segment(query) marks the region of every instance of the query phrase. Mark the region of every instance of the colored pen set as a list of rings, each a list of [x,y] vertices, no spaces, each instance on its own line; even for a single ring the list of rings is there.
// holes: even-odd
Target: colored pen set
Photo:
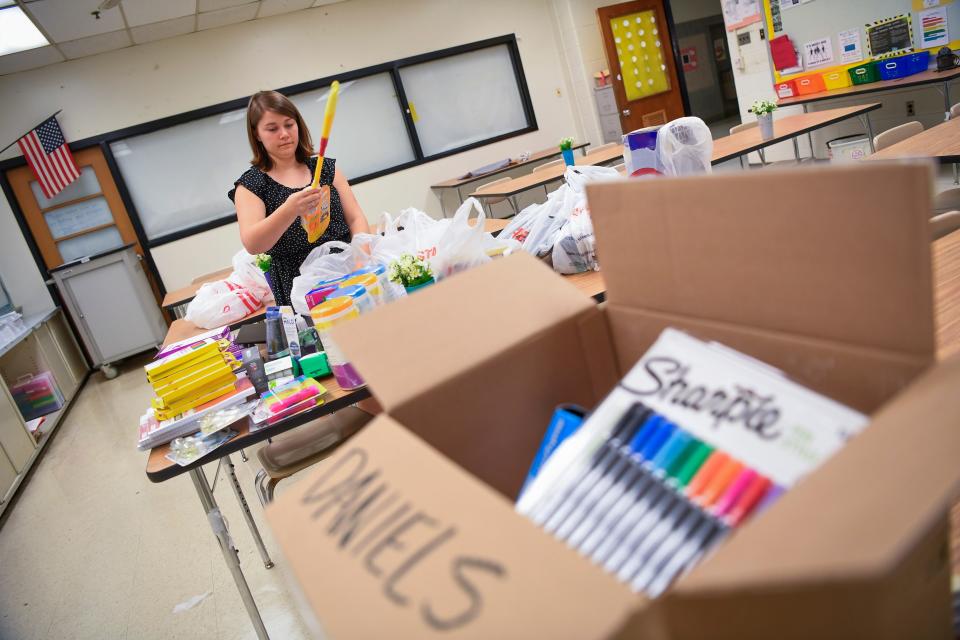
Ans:
[[[775,502],[778,497],[824,461],[867,424],[866,416],[793,382],[776,369],[716,343],[703,342],[681,332],[668,328],[600,405],[542,461],[536,461],[536,473],[527,482],[517,504],[517,510],[632,588],[655,598],[740,525]],[[548,427],[545,440],[556,437]]]
[[[724,537],[727,531],[743,522],[762,503],[771,503],[783,490],[758,472],[700,440],[638,401],[623,414],[610,438],[594,455],[589,465],[567,491],[540,505],[530,516],[536,522],[635,589],[651,596],[659,595],[672,581]]]

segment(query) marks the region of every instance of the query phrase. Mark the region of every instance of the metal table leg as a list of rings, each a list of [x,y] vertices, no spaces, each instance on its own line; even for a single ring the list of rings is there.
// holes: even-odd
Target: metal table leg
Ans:
[[[218,541],[226,563],[231,572],[240,595],[257,635],[260,640],[269,640],[268,634],[241,568],[237,550],[233,545],[225,522],[205,477],[202,472],[202,467],[197,467],[189,472],[213,532]]]
[[[942,94],[944,98],[945,117],[945,121],[950,119],[950,114],[951,104],[949,88],[949,81],[945,81],[943,84]]]
[[[874,144],[874,136],[869,112],[859,117],[862,123],[866,127],[870,148],[872,153],[875,153],[876,151]]]
[[[243,493],[239,482],[235,473],[235,468],[229,455],[224,457],[226,463],[227,471],[230,477],[232,487],[254,540],[263,561],[265,568],[269,569],[273,568],[274,564],[268,554],[257,526],[253,518],[247,502]]]
[[[798,139],[795,135],[792,139],[792,142],[794,150],[795,158],[796,161],[799,165],[801,162],[800,156],[799,152]]]
[[[814,161],[816,158],[814,151],[814,144],[812,138],[812,132],[807,132],[808,141],[811,155],[811,161]],[[808,113],[808,107],[807,103],[803,103],[802,108],[804,113]]]

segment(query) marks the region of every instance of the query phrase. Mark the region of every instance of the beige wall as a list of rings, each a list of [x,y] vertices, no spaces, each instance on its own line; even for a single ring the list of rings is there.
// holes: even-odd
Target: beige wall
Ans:
[[[568,95],[568,81],[563,67],[555,23],[548,0],[488,0],[482,3],[465,0],[350,0],[342,3],[164,40],[0,78],[0,98],[4,107],[0,138],[12,139],[34,124],[38,117],[64,107],[60,122],[69,138],[76,140],[252,94],[256,90],[285,86],[400,58],[515,32],[539,127],[538,131],[357,185],[356,193],[369,218],[376,220],[384,209],[394,212],[412,205],[439,216],[440,204],[428,185],[525,150],[534,151],[554,145],[561,136],[581,136]],[[185,285],[193,276],[212,269],[194,268],[194,264],[225,266],[239,246],[235,225],[227,226],[156,249],[155,260],[168,289]],[[0,239],[0,254],[9,245],[19,252],[27,247],[18,234]],[[0,201],[1,232],[13,220],[7,204]]]

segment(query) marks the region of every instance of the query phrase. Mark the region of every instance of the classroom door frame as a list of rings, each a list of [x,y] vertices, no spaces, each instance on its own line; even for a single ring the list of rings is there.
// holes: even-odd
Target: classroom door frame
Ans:
[[[75,156],[91,149],[97,149],[104,164],[96,177],[101,183],[101,189],[109,188],[118,199],[123,213],[128,221],[133,233],[131,240],[143,261],[144,269],[162,311],[162,300],[166,293],[166,289],[152,256],[148,239],[132,204],[130,196],[123,181],[118,179],[119,171],[107,141],[95,141],[88,144],[70,144],[69,148]],[[21,157],[3,162],[0,172],[0,189],[8,202],[18,226],[51,297],[56,305],[65,309],[65,304],[55,286],[42,250],[35,237],[14,187],[9,178],[10,173],[16,171],[30,171],[25,158]],[[171,319],[164,310],[164,316],[169,322]],[[74,321],[66,314],[72,326]],[[107,179],[107,188],[102,184]],[[78,165],[86,166],[78,160]],[[71,326],[75,332],[77,327]]]
[[[643,124],[644,113],[633,113],[638,105],[654,101],[654,108],[645,115],[657,114],[660,106],[664,113],[664,122],[657,122],[662,125],[675,118],[691,114],[686,84],[678,65],[680,58],[680,52],[670,0],[630,0],[597,8],[596,14],[602,42],[610,73],[622,129],[626,132],[649,125]],[[615,44],[608,25],[611,18],[653,9],[658,18],[658,27],[661,31],[665,30],[669,36],[669,46],[662,49],[670,53],[666,57],[668,79],[675,85],[670,91],[631,101],[627,100]],[[678,91],[680,113],[672,114],[662,105],[673,95],[674,91]]]

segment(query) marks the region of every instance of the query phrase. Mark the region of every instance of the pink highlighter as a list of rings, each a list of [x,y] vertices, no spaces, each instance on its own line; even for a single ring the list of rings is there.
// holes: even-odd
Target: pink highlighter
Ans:
[[[278,413],[284,410],[319,394],[317,387],[308,387],[278,400],[270,405],[269,409],[271,413]]]

